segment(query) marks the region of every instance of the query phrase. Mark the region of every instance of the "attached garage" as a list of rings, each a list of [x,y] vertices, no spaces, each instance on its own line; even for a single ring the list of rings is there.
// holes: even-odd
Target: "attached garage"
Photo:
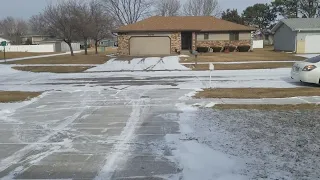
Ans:
[[[135,37],[131,37],[130,40],[129,47],[130,51],[130,55],[134,56],[147,55],[168,55],[170,54],[171,46],[171,41],[169,37],[149,37],[151,36],[145,37],[141,36],[137,36]]]

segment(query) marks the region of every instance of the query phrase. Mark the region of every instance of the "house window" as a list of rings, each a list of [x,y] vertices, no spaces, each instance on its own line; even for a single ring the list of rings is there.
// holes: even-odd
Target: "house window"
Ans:
[[[239,40],[239,32],[234,32],[230,33],[230,40],[233,41]]]
[[[204,36],[204,40],[208,40],[209,38],[209,33],[205,33]]]

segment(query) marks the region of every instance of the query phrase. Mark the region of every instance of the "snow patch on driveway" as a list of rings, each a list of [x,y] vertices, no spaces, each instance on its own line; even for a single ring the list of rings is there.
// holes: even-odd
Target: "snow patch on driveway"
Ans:
[[[113,59],[104,64],[91,69],[87,70],[87,72],[111,71],[154,71],[169,70],[173,71],[174,70],[190,70],[190,69],[184,66],[179,63],[179,57],[177,56],[171,56],[167,57],[160,58],[160,57],[139,58],[135,58],[131,60],[125,61],[127,60],[119,60]]]

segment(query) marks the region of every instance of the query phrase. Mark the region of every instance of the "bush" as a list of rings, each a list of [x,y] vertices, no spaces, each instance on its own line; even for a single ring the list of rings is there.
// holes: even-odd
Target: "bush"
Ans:
[[[213,52],[221,52],[222,51],[222,47],[221,47],[215,46],[217,47],[211,47],[213,50]]]
[[[249,52],[249,51],[251,48],[251,46],[245,45],[241,45],[243,46],[238,46],[239,53],[240,52]]]
[[[223,52],[227,49],[229,49],[229,52],[233,52],[238,48],[234,46],[225,46],[224,48],[223,46],[223,51],[221,52]]]
[[[197,52],[201,53],[205,53],[209,51],[209,48],[207,47],[197,47]]]
[[[229,46],[229,50],[230,52],[234,52],[237,48],[238,47],[233,46]]]

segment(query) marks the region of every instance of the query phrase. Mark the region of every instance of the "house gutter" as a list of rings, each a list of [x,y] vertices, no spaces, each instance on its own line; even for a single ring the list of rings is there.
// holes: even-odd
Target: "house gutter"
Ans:
[[[294,30],[300,32],[303,31],[320,31],[320,28],[307,28],[305,29],[296,29]]]
[[[241,32],[250,32],[255,30],[256,29],[242,30],[202,30],[196,29],[198,30],[186,29],[187,30],[181,29],[175,29],[169,30],[171,29],[165,30],[160,29],[158,30],[115,30],[110,32],[115,33],[122,33],[139,32],[234,32],[232,31]]]
[[[295,53],[297,53],[297,42],[298,44],[297,40],[298,32],[300,32],[300,29],[297,33],[296,31],[295,38]]]

